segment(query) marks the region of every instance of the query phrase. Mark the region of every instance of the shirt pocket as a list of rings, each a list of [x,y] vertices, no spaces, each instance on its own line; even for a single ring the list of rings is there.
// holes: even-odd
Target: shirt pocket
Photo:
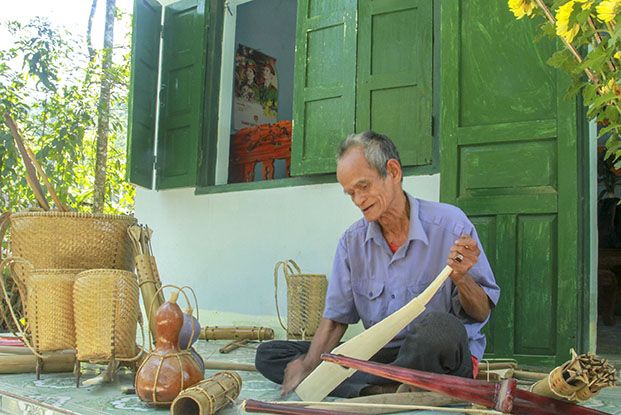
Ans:
[[[384,282],[373,280],[360,280],[353,283],[352,287],[354,295],[354,299],[358,313],[366,328],[367,327],[376,323],[385,317],[386,304],[381,295],[384,291],[385,287]]]
[[[450,312],[450,295],[447,299],[445,290],[446,290],[445,282],[429,301],[425,306],[425,311],[433,311]],[[410,284],[408,286],[408,291],[409,297],[408,302],[415,298],[423,292],[433,281],[427,282],[421,282]]]

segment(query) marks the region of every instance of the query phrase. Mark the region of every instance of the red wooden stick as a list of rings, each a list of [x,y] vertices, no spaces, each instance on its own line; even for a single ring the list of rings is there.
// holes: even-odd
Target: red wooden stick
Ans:
[[[522,415],[609,415],[604,412],[546,397],[523,390],[517,388],[517,381],[513,379],[508,379],[496,384],[453,376],[433,373],[403,368],[332,354],[323,354],[321,359],[331,362],[397,381],[455,397],[500,411]]]
[[[295,407],[287,405],[281,405],[274,403],[268,403],[251,399],[247,399],[242,404],[242,409],[248,412],[253,412],[298,415],[357,415],[354,412],[338,411],[319,409],[304,407]]]

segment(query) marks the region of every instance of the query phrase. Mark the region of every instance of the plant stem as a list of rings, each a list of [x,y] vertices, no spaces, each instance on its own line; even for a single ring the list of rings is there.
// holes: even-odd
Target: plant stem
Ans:
[[[583,59],[574,46],[561,36],[559,36],[565,45],[570,51],[574,56],[579,63],[583,63]],[[555,18],[542,0],[535,0],[539,6],[544,12],[547,18],[553,25],[557,22]],[[601,83],[599,79],[596,75],[592,73],[590,69],[586,68],[584,70],[589,79],[595,84],[597,85]]]
[[[602,38],[598,31],[591,17],[590,15],[588,18],[588,22],[589,26],[595,30],[594,36],[596,40],[597,45],[601,44],[602,40]],[[607,63],[611,71],[613,72],[617,69],[616,68],[611,58]],[[602,46],[605,51],[605,46]]]

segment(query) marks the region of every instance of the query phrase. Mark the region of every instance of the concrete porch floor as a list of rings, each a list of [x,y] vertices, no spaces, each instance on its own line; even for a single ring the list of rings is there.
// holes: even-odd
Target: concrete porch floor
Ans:
[[[65,414],[94,415],[105,414],[126,415],[138,413],[148,414],[167,414],[170,410],[152,408],[142,403],[135,394],[123,394],[124,389],[133,387],[131,373],[118,373],[115,382],[91,386],[83,385],[76,389],[74,375],[70,373],[53,374],[43,373],[40,380],[36,380],[35,374],[0,375],[1,414],[20,414],[56,415]],[[267,401],[279,400],[279,386],[267,380],[256,372],[236,371],[242,377],[242,389],[235,406],[231,405],[219,411],[221,415],[246,414],[238,407],[244,399],[249,398]],[[240,348],[228,354],[221,354],[218,350],[228,341],[206,341],[200,340],[194,345],[204,360],[252,364],[254,360],[254,349]],[[584,405],[607,413],[621,415],[621,388],[607,388]],[[89,365],[84,371],[80,380],[84,381],[97,375],[99,371],[104,369],[103,365]],[[447,412],[435,411],[407,412],[421,414],[442,414]],[[205,374],[206,379],[219,371],[209,370]],[[296,396],[290,396],[285,400],[297,400]],[[621,356],[612,355],[613,359],[621,358]]]

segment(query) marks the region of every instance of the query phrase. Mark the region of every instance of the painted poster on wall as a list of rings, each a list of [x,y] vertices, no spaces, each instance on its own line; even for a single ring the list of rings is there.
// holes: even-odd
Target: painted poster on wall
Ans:
[[[276,69],[276,59],[251,48],[239,44],[236,51],[235,60],[233,126],[234,130],[269,123],[276,123],[277,117],[278,87]]]

